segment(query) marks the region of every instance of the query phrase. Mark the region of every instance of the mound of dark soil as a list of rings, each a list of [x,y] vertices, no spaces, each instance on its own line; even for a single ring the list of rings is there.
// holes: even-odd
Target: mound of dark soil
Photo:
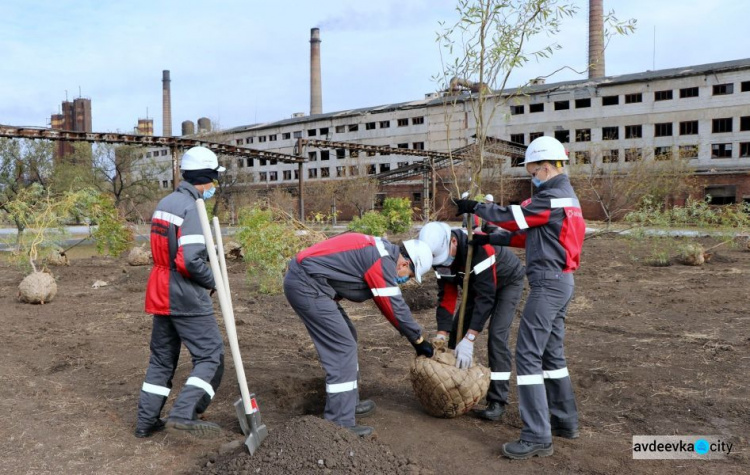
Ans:
[[[304,416],[291,420],[282,426],[271,429],[268,436],[258,451],[252,456],[246,452],[244,446],[241,451],[209,458],[205,465],[192,473],[211,475],[254,474],[286,475],[295,473],[362,474],[386,473],[391,474],[432,474],[432,470],[424,470],[408,459],[395,455],[388,446],[377,441],[375,437],[361,438],[325,420],[312,416]]]

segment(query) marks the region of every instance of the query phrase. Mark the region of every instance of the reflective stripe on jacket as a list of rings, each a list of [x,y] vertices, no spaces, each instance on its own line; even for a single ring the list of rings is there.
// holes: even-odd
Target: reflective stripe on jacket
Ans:
[[[216,286],[208,262],[206,246],[196,207],[196,201],[200,196],[199,191],[192,185],[184,181],[179,184],[177,189],[159,202],[151,220],[151,247],[154,263],[147,285],[145,307],[146,312],[155,315],[188,316],[204,316],[213,314],[213,305],[207,289],[212,289]]]

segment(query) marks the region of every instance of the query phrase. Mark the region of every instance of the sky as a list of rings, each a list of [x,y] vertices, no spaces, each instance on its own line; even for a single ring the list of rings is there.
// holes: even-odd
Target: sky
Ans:
[[[116,0],[1,0],[0,9],[0,125],[48,127],[50,115],[59,111],[62,100],[86,97],[92,100],[93,131],[131,133],[139,118],[153,118],[155,134],[162,134],[162,70],[171,71],[172,131],[179,135],[181,121],[207,117],[220,129],[285,119],[298,112],[309,113],[309,28],[320,27],[323,107],[324,113],[421,99],[438,89],[442,65],[437,33],[458,19],[455,9],[458,0],[294,0],[286,1],[248,0]],[[604,0],[605,13],[613,9],[618,19],[636,18],[638,30],[628,37],[613,37],[606,49],[606,74],[613,75],[749,58],[747,46],[750,2],[735,0]],[[538,63],[534,60],[512,74],[508,87],[568,67],[547,79],[547,83],[586,78],[574,72],[586,69],[588,0],[571,0],[580,8],[576,17],[565,20],[560,33],[552,39],[542,34],[533,47],[555,42],[561,47],[551,58]]]

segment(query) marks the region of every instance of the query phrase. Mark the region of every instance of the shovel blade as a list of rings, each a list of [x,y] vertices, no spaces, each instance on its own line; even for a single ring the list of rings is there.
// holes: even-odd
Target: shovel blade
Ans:
[[[235,406],[239,422],[243,435],[247,436],[245,444],[251,456],[254,454],[268,434],[266,426],[261,422],[260,411],[255,404],[256,410],[251,414],[246,414],[243,406],[242,397],[235,402]],[[254,401],[254,394],[250,394],[251,400]]]

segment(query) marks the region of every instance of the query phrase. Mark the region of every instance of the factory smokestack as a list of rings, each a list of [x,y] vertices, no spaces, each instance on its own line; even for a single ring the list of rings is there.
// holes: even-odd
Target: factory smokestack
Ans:
[[[170,72],[169,70],[163,70],[163,133],[162,135],[166,137],[171,137],[172,135],[171,99]]]
[[[603,22],[603,0],[589,0],[589,79],[596,78],[605,77],[604,37]]]
[[[310,53],[310,115],[322,114],[322,96],[321,75],[320,52],[320,32],[319,28],[312,28],[310,42],[311,46]]]

